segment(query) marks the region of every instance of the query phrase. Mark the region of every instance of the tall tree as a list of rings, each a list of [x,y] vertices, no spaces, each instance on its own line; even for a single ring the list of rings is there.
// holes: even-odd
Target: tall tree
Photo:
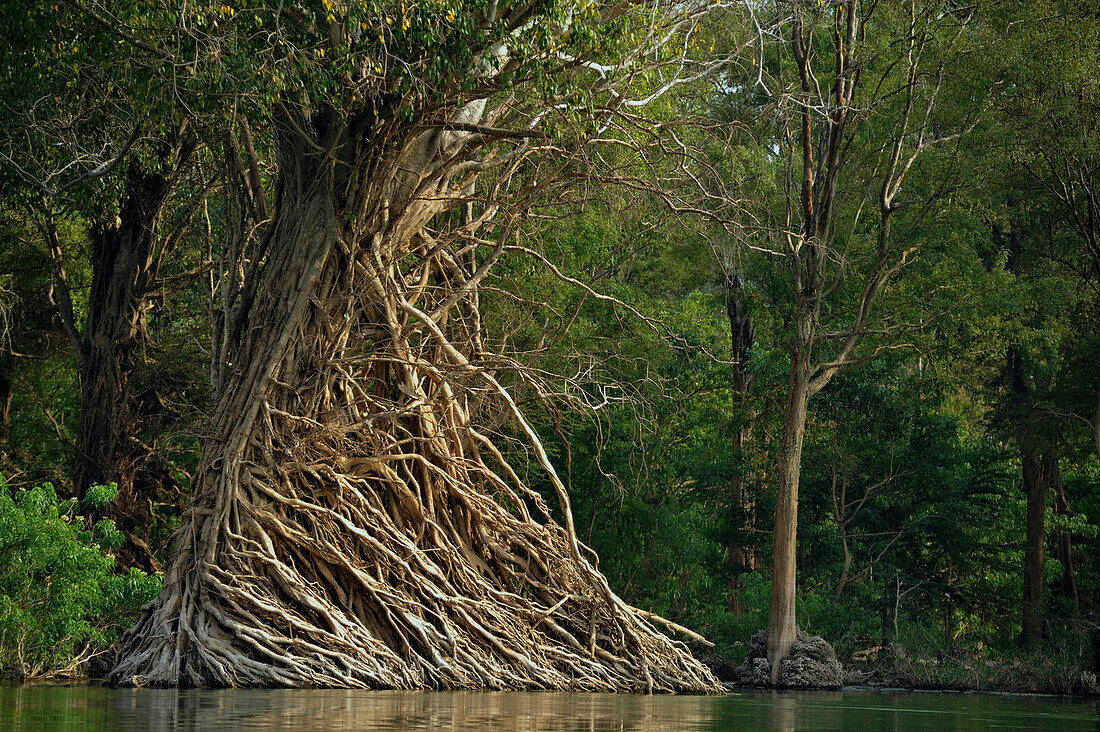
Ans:
[[[622,603],[587,557],[573,527],[569,497],[536,434],[497,375],[510,362],[486,345],[478,305],[479,284],[514,239],[515,213],[550,183],[558,163],[540,171],[528,162],[569,142],[544,143],[551,119],[592,121],[590,102],[612,111],[629,106],[630,77],[697,22],[704,6],[658,4],[643,11],[618,5],[555,3],[343,3],[324,0],[241,7],[193,2],[150,14],[144,6],[82,6],[107,32],[148,51],[147,70],[182,94],[211,104],[223,89],[273,135],[278,167],[273,213],[225,324],[224,381],[214,406],[202,457],[161,595],[132,630],[109,682],[138,685],[292,685],[699,690],[716,688],[709,671],[651,624],[666,622]],[[509,416],[553,486],[562,523],[513,468],[478,419],[492,410]],[[681,78],[674,74],[645,92],[657,97]],[[445,215],[467,202],[475,204],[469,217]]]
[[[1096,357],[1096,315],[1100,308],[1100,195],[1096,181],[1100,171],[1100,150],[1097,145],[1098,84],[1094,71],[1098,58],[1100,27],[1092,6],[1068,0],[1005,5],[991,16],[1005,54],[991,63],[1009,84],[997,96],[997,115],[987,132],[993,148],[1004,152],[991,158],[996,166],[990,178],[1004,189],[990,208],[997,216],[992,227],[993,248],[1007,255],[1005,267],[1021,292],[1020,324],[1007,349],[1008,404],[1003,416],[1017,440],[1027,507],[1021,643],[1034,647],[1044,635],[1044,567],[1048,504],[1053,498],[1056,512],[1065,516],[1070,510],[1062,485],[1061,466],[1071,454],[1100,454],[1100,384],[1095,369],[1083,365]],[[1076,597],[1073,554],[1069,535],[1062,533],[1053,544],[1063,567],[1063,589],[1068,598]]]
[[[723,130],[731,153],[754,148],[770,162],[765,173],[731,176],[719,183],[708,181],[707,215],[736,234],[745,251],[774,260],[770,289],[788,324],[788,377],[774,472],[777,489],[772,561],[772,590],[768,645],[772,683],[779,683],[782,662],[796,637],[796,552],[801,459],[810,399],[844,369],[857,366],[900,344],[904,333],[931,315],[889,288],[918,257],[921,240],[913,231],[933,213],[953,177],[948,168],[938,184],[913,184],[913,175],[936,148],[950,148],[961,136],[965,112],[943,112],[940,97],[945,82],[950,83],[958,42],[968,27],[970,14],[937,2],[914,2],[897,5],[855,1],[825,3],[777,3],[773,49],[761,40],[754,63],[746,62],[724,82],[730,88],[752,98]],[[712,203],[720,198],[729,204],[723,211]],[[896,236],[900,218],[905,236]]]
[[[749,361],[753,344],[752,322],[748,304],[743,292],[744,285],[739,272],[735,271],[725,274],[724,287],[726,310],[731,336],[731,384],[734,397],[733,406],[735,424],[731,441],[733,472],[731,479],[729,500],[733,525],[727,547],[730,575],[727,608],[738,614],[743,612],[741,593],[741,575],[756,569],[756,553],[745,531],[755,520],[755,506],[747,453],[751,433],[747,423],[749,419],[749,397],[752,378]]]
[[[131,388],[134,377],[151,346],[146,319],[160,284],[160,269],[182,237],[188,205],[174,212],[170,200],[174,187],[186,176],[198,142],[196,133],[169,108],[160,120],[144,118],[133,106],[151,101],[135,82],[113,43],[85,32],[80,13],[68,7],[33,7],[19,14],[23,34],[4,49],[3,108],[8,124],[3,131],[3,160],[7,199],[35,224],[39,250],[51,264],[53,276],[47,297],[72,345],[80,381],[80,404],[73,451],[73,489],[81,501],[92,486],[115,483],[119,499],[91,509],[92,519],[111,518],[128,539],[118,553],[121,563],[153,571],[160,567],[142,535],[152,521],[152,494],[137,484],[141,465],[157,457],[137,437],[142,419]],[[87,295],[69,280],[73,267],[91,273]],[[73,238],[87,238],[74,248]]]

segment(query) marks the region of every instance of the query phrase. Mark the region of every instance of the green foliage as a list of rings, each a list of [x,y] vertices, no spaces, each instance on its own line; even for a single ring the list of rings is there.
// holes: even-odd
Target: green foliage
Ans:
[[[879,256],[874,201],[886,151],[901,133],[907,150],[928,130],[953,142],[923,151],[905,181],[887,254],[920,247],[879,293],[862,353],[887,350],[876,362],[837,377],[811,404],[801,480],[798,622],[833,641],[843,658],[891,639],[909,654],[896,656],[897,675],[922,685],[1018,685],[1009,671],[1027,663],[1055,675],[1044,659],[1012,655],[1019,624],[1024,511],[1018,452],[1032,443],[1059,455],[1070,512],[1048,511],[1048,535],[1069,534],[1075,549],[1071,568],[1047,555],[1048,661],[1080,663],[1079,639],[1057,629],[1094,618],[1100,589],[1100,475],[1090,429],[1100,388],[1100,267],[1095,181],[1100,179],[1100,20],[1085,0],[980,3],[976,21],[952,48],[957,19],[933,2],[931,19],[914,101],[921,114],[935,89],[940,100],[904,134],[896,131],[905,93],[857,99],[858,133],[846,151],[822,310],[821,330],[844,333],[867,283],[864,265]],[[627,600],[699,630],[716,642],[720,662],[739,663],[749,636],[767,626],[775,453],[796,306],[786,251],[789,207],[784,155],[794,136],[782,123],[790,49],[773,43],[664,98],[656,121],[621,116],[622,145],[600,145],[598,171],[557,200],[512,233],[566,273],[662,322],[651,328],[621,306],[562,283],[534,258],[505,252],[479,296],[487,352],[516,353],[546,389],[536,396],[528,383],[501,372],[526,405],[570,487],[578,533],[600,555],[599,567]],[[0,376],[13,385],[10,417],[0,442],[0,467],[26,486],[66,479],[79,403],[78,368],[46,297],[56,283],[38,219],[42,192],[29,178],[57,187],[119,151],[135,127],[142,131],[131,157],[153,169],[164,133],[188,117],[209,141],[251,119],[265,177],[277,166],[267,147],[272,115],[394,106],[394,122],[432,125],[470,99],[509,94],[519,101],[501,126],[526,124],[539,100],[557,107],[538,126],[582,119],[605,88],[579,84],[575,57],[613,65],[646,28],[631,13],[573,0],[504,3],[454,0],[113,2],[105,25],[74,4],[0,0],[0,14],[12,22],[0,53],[0,103],[9,123],[0,175],[0,275],[15,295],[10,349],[0,352]],[[107,646],[160,581],[136,572],[116,576],[108,552],[125,538],[109,520],[86,526],[76,511],[110,504],[118,487],[96,486],[78,507],[41,485],[26,490],[0,489],[0,664],[30,673],[62,668]],[[198,457],[206,355],[186,343],[208,343],[211,284],[200,280],[239,214],[217,184],[207,190],[215,143],[206,142],[191,186],[178,191],[162,223],[181,222],[203,189],[202,228],[167,256],[148,324],[163,350],[150,347],[131,386],[157,416],[135,436],[156,448],[179,484]],[[78,322],[87,316],[89,225],[115,219],[122,176],[92,180],[52,202]],[[896,54],[907,31],[903,4],[878,3],[858,50],[864,89],[908,89]],[[749,395],[733,393],[724,280],[736,272],[752,322]],[[695,53],[725,52],[756,35],[745,16],[711,18],[690,40]],[[711,189],[701,207],[721,224],[670,211],[665,202],[690,202],[673,169],[692,166]],[[759,568],[731,581],[730,549],[751,547]],[[735,512],[729,493],[733,476],[744,478],[756,519]],[[1027,396],[1013,395],[1005,356],[1018,352]],[[154,547],[166,541],[171,519],[137,531]],[[1075,606],[1058,585],[1072,567],[1083,601]],[[699,160],[660,156],[681,144],[697,147]],[[650,157],[641,163],[625,150],[642,139]],[[725,185],[740,196],[736,206],[716,205]],[[599,180],[599,173],[638,185],[629,191]],[[749,440],[735,457],[731,439],[744,428]],[[553,497],[535,469],[524,478]],[[81,149],[100,153],[74,161],[75,132]],[[661,182],[660,196],[640,192],[649,180]],[[839,340],[816,345],[825,361]]]
[[[1030,692],[1054,694],[1093,694],[1096,675],[1091,672],[1091,650],[1086,634],[1075,630],[1057,630],[1042,649],[1027,651],[1014,646],[998,647],[979,642],[945,645],[939,630],[930,623],[912,626],[896,647],[882,650],[873,664],[853,663],[854,667],[861,670],[875,669],[889,684],[924,689]]]
[[[119,533],[112,525],[98,524],[92,532],[85,530],[72,502],[59,502],[53,487],[46,483],[14,495],[4,482],[0,482],[0,668],[30,677],[50,673],[76,674],[90,657],[107,649],[132,619],[139,607],[153,598],[160,590],[161,576],[148,576],[133,568],[125,574],[114,574],[114,559],[104,555],[96,536],[116,540]]]
[[[116,500],[118,496],[118,486],[115,482],[105,485],[98,485],[90,487],[85,493],[84,502],[85,506],[94,508],[104,506]]]

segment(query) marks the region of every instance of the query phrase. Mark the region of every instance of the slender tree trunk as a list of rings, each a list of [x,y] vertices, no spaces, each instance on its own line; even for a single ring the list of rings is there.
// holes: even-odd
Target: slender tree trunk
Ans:
[[[1055,549],[1058,560],[1062,567],[1061,590],[1063,596],[1072,603],[1075,613],[1079,608],[1079,596],[1076,579],[1073,557],[1072,537],[1069,532],[1060,531],[1054,536]],[[1072,515],[1065,492],[1059,465],[1057,459],[1051,459],[1049,466],[1049,490],[1053,493],[1055,504],[1054,508],[1057,515],[1068,517]]]
[[[842,570],[834,591],[834,602],[839,601],[850,578],[850,572],[853,559],[847,530],[849,519],[846,513],[847,507],[847,478],[841,478],[838,492],[838,480],[836,460],[834,459],[832,466],[831,485],[831,494],[834,516],[841,544],[843,556]]]
[[[729,581],[727,593],[727,609],[739,616],[744,614],[742,574],[755,570],[755,552],[747,530],[753,524],[755,509],[746,462],[745,450],[750,434],[747,424],[748,395],[751,379],[747,367],[753,340],[751,321],[747,305],[742,298],[742,283],[736,273],[726,277],[726,308],[731,330],[732,386],[736,425],[731,441],[733,470],[730,487],[730,499],[732,524],[727,549],[729,561]]]
[[[739,617],[744,614],[742,575],[753,570],[753,549],[746,541],[744,529],[748,523],[751,506],[744,475],[736,468],[731,480],[730,493],[731,514],[735,527],[731,527],[727,550],[729,561],[729,581],[727,591],[727,609]],[[732,439],[732,447],[733,459],[738,462],[742,459],[745,442],[745,429],[737,428]]]
[[[891,614],[897,604],[897,599],[891,597],[892,593],[896,594],[896,580],[889,575],[889,573],[884,572],[883,577],[883,588],[880,607],[880,645],[884,646],[888,646],[893,636],[890,634],[891,618]]]
[[[771,680],[773,685],[778,684],[781,665],[797,635],[796,614],[796,579],[798,494],[801,458],[809,400],[810,353],[809,344],[800,339],[791,357],[788,392],[776,469],[778,482],[773,542],[771,607],[768,640],[768,659],[771,666]]]
[[[1094,450],[1098,459],[1100,459],[1100,391],[1098,391],[1097,407],[1092,424],[1094,443]]]
[[[839,602],[850,579],[850,572],[852,561],[852,556],[847,536],[846,534],[842,534],[841,540],[842,544],[843,558],[842,571],[835,588],[834,593],[834,600]]]
[[[1026,497],[1026,530],[1023,584],[1023,607],[1021,644],[1027,649],[1039,644],[1043,634],[1043,573],[1045,538],[1044,533],[1044,522],[1048,490],[1048,456],[1041,457],[1037,451],[1025,448],[1021,454],[1024,490]]]
[[[951,648],[954,644],[955,615],[954,606],[954,599],[950,594],[946,594],[944,602],[944,647]]]
[[[13,399],[13,394],[12,383],[5,371],[0,371],[0,441],[7,441],[10,434],[10,412]]]
[[[1026,502],[1021,645],[1027,649],[1040,643],[1043,633],[1043,572],[1045,541],[1045,514],[1047,503],[1052,454],[1042,454],[1029,420],[1032,409],[1032,394],[1021,347],[1014,345],[1008,349],[1008,372],[1014,405],[1021,415],[1017,438],[1021,460],[1022,480]],[[1018,251],[1018,237],[1014,228],[1011,234],[1014,252]]]

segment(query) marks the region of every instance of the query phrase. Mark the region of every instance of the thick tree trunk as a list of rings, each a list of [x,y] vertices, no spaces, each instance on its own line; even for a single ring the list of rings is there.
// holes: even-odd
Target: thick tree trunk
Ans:
[[[1026,447],[1021,454],[1024,490],[1026,497],[1026,531],[1023,582],[1023,606],[1021,643],[1026,649],[1039,644],[1043,634],[1043,573],[1045,538],[1044,533],[1044,521],[1047,502],[1049,469],[1048,464],[1049,456],[1040,457],[1039,453]]]
[[[477,282],[455,261],[445,239],[423,228],[434,215],[456,204],[463,188],[450,180],[451,166],[462,160],[467,133],[412,132],[392,109],[345,118],[330,111],[290,120],[279,130],[280,194],[262,278],[230,332],[240,332],[218,401],[162,593],[128,634],[109,683],[133,685],[618,689],[707,691],[719,688],[708,670],[650,624],[659,619],[623,604],[584,557],[574,530],[567,496],[534,432],[491,372],[477,367],[471,297]],[[515,419],[558,493],[566,526],[555,525],[542,498],[525,485],[490,438],[472,423],[471,403],[492,399]]]
[[[800,468],[809,397],[810,351],[801,337],[791,357],[788,393],[776,469],[778,482],[773,542],[771,608],[768,641],[768,660],[771,665],[771,678],[773,686],[778,683],[782,663],[797,635],[796,602],[797,518]]]
[[[119,486],[118,500],[90,512],[93,519],[110,518],[127,537],[127,544],[119,552],[119,564],[156,571],[159,567],[149,548],[136,534],[150,522],[148,503],[134,483],[139,455],[132,442],[135,416],[131,411],[130,379],[148,341],[145,319],[149,293],[156,275],[157,257],[157,225],[171,186],[168,179],[158,174],[144,172],[135,166],[128,174],[122,207],[117,224],[93,231],[92,281],[80,366],[80,415],[77,434],[74,477],[78,493],[82,500],[91,486],[114,482]]]

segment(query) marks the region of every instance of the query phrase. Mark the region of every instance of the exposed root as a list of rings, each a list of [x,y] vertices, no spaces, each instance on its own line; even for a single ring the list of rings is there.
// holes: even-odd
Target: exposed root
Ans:
[[[287,272],[260,300],[237,358],[243,365],[218,404],[190,508],[178,535],[162,593],[130,632],[109,684],[132,685],[545,689],[706,692],[721,688],[704,665],[654,626],[654,616],[625,605],[584,557],[573,530],[568,498],[537,437],[498,378],[480,366],[473,266],[466,270],[444,246],[419,233],[423,224],[384,220],[387,236],[330,239],[331,228],[301,220],[287,237],[306,246],[267,266],[270,272]],[[476,427],[478,411],[503,408],[523,434],[555,488],[565,526],[556,523],[543,497],[525,485],[493,438]]]

